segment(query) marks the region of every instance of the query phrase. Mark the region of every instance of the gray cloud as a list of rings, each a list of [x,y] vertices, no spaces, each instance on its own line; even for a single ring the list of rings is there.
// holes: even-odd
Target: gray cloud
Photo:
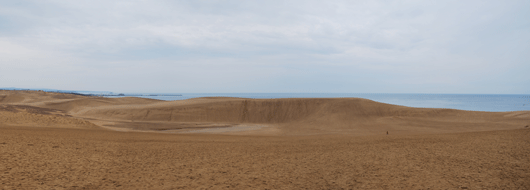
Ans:
[[[0,72],[0,86],[36,87],[131,92],[145,91],[158,92],[393,92],[450,93],[530,93],[530,80],[523,77],[530,68],[529,59],[530,25],[527,1],[343,1],[102,1],[0,1],[0,56],[2,68]]]

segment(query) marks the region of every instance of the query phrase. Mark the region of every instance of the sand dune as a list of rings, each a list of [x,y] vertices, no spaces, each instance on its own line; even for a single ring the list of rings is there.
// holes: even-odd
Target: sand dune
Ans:
[[[363,99],[352,98],[330,99],[266,99],[262,100],[231,98],[201,98],[191,100],[147,103],[134,100],[120,100],[120,104],[103,104],[98,101],[89,99],[81,111],[72,114],[81,117],[121,122],[120,126],[126,126],[122,123],[145,122],[152,123],[154,128],[163,123],[166,129],[178,129],[184,126],[189,127],[188,123],[198,123],[204,125],[210,123],[211,125],[224,124],[230,125],[241,124],[267,125],[277,129],[275,134],[282,135],[327,134],[331,133],[365,135],[382,134],[388,131],[397,134],[437,133],[515,129],[520,128],[528,123],[528,119],[508,113],[475,112],[446,109],[436,109],[414,108],[385,104]],[[63,104],[63,109],[72,110],[69,102]],[[48,105],[46,106],[57,109],[60,107]],[[255,133],[260,134],[260,130]]]
[[[447,109],[414,108],[385,104],[359,98],[308,99],[253,99],[231,98],[199,98],[177,101],[163,101],[139,98],[106,98],[42,92],[0,91],[0,189],[219,189],[474,189],[528,189],[530,180],[530,112],[477,112]]]
[[[4,97],[2,103],[12,105],[29,105],[37,107],[58,110],[76,118],[88,120],[103,127],[117,128],[127,128],[137,130],[173,130],[196,128],[235,126],[241,124],[249,125],[249,129],[260,128],[254,126],[269,126],[261,130],[256,130],[254,134],[281,135],[338,134],[369,135],[384,134],[388,131],[393,134],[427,134],[518,129],[530,124],[528,116],[530,112],[479,112],[445,109],[412,108],[381,103],[359,98],[318,98],[260,99],[226,98],[199,98],[176,101],[164,101],[141,98],[114,98],[90,97],[55,93],[35,92],[4,91],[0,96]],[[247,132],[243,134],[252,134]]]

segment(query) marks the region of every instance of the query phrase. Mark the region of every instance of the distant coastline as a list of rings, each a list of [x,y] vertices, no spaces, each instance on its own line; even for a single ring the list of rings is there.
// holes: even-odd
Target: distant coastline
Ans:
[[[182,94],[127,94],[121,93],[119,94],[115,94],[101,95],[104,96],[182,96]]]
[[[81,93],[74,91],[69,91],[55,90],[49,89],[45,90],[41,89],[29,89],[15,88],[17,89],[9,88],[0,88],[0,90],[18,91],[27,91],[44,92],[51,92],[58,93],[71,94],[83,96],[99,96],[96,94],[89,94]]]
[[[27,91],[35,91],[52,92],[59,93],[72,94],[84,96],[102,96],[107,97],[107,96],[111,97],[116,96],[183,96],[180,94],[155,94],[151,93],[147,94],[143,93],[116,93],[108,91],[84,91],[64,90],[50,89],[42,88],[38,89],[26,88],[20,88],[11,87],[7,88],[0,88],[0,90],[6,90]]]

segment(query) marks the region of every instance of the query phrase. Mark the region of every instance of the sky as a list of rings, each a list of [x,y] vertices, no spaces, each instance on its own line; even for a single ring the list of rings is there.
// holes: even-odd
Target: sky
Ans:
[[[68,90],[110,91],[121,93],[145,92],[156,93],[432,93],[463,94],[530,94],[530,1],[466,0],[423,1],[405,0],[364,1],[278,0],[257,1],[247,0],[192,0],[188,1],[138,0],[96,0],[84,1],[62,0],[0,0],[0,87],[45,88]]]

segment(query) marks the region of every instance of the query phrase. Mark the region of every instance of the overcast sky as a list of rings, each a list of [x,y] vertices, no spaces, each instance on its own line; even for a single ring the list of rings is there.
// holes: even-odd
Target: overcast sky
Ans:
[[[499,94],[530,94],[530,1],[469,0],[419,1],[362,1],[282,0],[250,1],[246,0],[230,1],[205,0],[175,1],[141,0],[92,0],[88,1],[56,0],[0,0],[0,87],[39,88],[125,92],[183,93],[298,92],[321,93],[347,92],[356,93],[476,93]]]

